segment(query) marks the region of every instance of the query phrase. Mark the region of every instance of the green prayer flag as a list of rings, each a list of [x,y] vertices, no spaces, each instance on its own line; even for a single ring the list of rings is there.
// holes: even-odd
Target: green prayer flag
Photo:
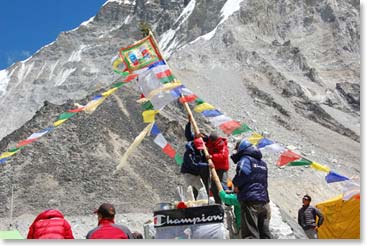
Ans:
[[[204,103],[204,101],[202,99],[198,98],[195,100],[196,105],[198,105]]]
[[[235,129],[232,133],[232,135],[238,135],[245,132],[253,131],[250,127],[245,124],[242,124],[241,126]]]
[[[69,112],[65,112],[63,113],[59,116],[58,120],[63,120],[68,119],[75,115],[76,113]]]
[[[178,165],[181,166],[183,163],[183,159],[181,155],[177,153],[176,154],[174,157],[175,160]]]
[[[119,82],[114,84],[113,83],[112,88],[118,88],[124,85],[125,84],[127,84],[123,82]]]
[[[173,81],[174,81],[174,76],[172,75],[167,77],[161,78],[160,77],[160,82],[164,84],[169,83]]]
[[[22,147],[9,149],[8,152],[16,152],[22,149],[23,148],[25,147],[23,145]]]
[[[148,102],[144,102],[141,106],[143,110],[153,110],[154,108],[154,107],[151,102],[152,101],[146,101]]]
[[[302,159],[291,162],[288,164],[286,165],[289,166],[306,166],[311,165],[312,162],[306,159],[302,158]]]

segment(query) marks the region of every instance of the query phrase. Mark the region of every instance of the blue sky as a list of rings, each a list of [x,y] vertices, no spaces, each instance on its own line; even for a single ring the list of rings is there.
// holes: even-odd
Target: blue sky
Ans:
[[[43,46],[55,40],[60,32],[73,29],[91,17],[96,15],[100,8],[108,0],[1,0],[0,5],[0,70],[8,67],[15,62],[23,60],[30,56]]]

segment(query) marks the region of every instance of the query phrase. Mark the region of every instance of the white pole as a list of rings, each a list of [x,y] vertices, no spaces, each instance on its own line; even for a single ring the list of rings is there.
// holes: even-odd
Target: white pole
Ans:
[[[11,231],[13,228],[12,229],[13,225],[13,184],[11,187],[11,196],[10,211],[10,224],[9,226]]]

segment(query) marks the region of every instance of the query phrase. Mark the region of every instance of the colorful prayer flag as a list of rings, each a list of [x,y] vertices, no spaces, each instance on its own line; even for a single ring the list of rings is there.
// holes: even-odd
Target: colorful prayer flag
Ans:
[[[85,110],[84,111],[89,114],[93,113],[97,108],[97,107],[103,103],[106,98],[107,97],[99,97],[96,99],[91,101],[85,106]]]
[[[102,93],[103,98],[104,97],[107,97],[114,93],[118,88],[114,87],[116,88],[113,88],[107,91]]]
[[[176,154],[176,152],[172,147],[170,144],[168,144],[163,148],[163,152],[167,154],[170,158],[174,158]]]
[[[237,128],[232,131],[232,135],[238,135],[242,133],[253,131],[248,125],[244,124],[241,125]]]
[[[327,167],[315,162],[312,162],[311,167],[317,170],[322,171],[329,173],[330,172],[330,168]]]
[[[262,140],[261,138],[257,144],[257,148],[264,148],[265,146],[273,144],[273,141],[270,140],[266,138],[262,138]]]
[[[360,184],[352,180],[346,180],[346,181],[342,183],[343,187],[343,200],[348,200],[357,195],[360,194]]]
[[[265,147],[261,148],[262,153],[263,152],[276,153],[281,153],[286,150],[285,149],[285,148],[277,143],[272,143],[274,144],[266,145]]]
[[[65,120],[70,118],[76,114],[72,112],[63,112],[58,118],[58,120]]]
[[[249,142],[254,145],[258,145],[257,144],[260,140],[264,138],[261,134],[254,132],[248,139]]]
[[[183,160],[182,156],[178,153],[176,153],[176,155],[174,157],[175,160],[179,167],[180,166],[183,164]]]
[[[330,171],[325,178],[326,182],[329,183],[338,182],[342,181],[349,180],[349,178],[338,174],[332,171]]]
[[[27,139],[27,140],[32,139],[36,139],[41,137],[54,129],[54,127],[49,127],[47,128],[42,130],[38,132],[31,134]]]
[[[158,112],[159,114],[159,110],[146,110],[145,112],[144,110],[142,114],[144,123],[149,123],[154,122],[155,118],[155,116]]]
[[[85,106],[81,106],[83,107],[79,107],[75,109],[68,110],[67,112],[73,113],[77,113],[83,111],[85,108]]]
[[[233,120],[229,121],[228,121],[220,125],[219,127],[224,133],[228,135],[230,134],[241,126],[240,122]]]
[[[131,74],[127,76],[127,77],[122,81],[126,83],[129,82],[138,77],[138,74]]]
[[[119,51],[120,58],[124,63],[128,72],[132,72],[143,68],[148,66],[158,61],[163,59],[158,49],[152,36],[150,35],[143,39],[136,42],[132,45],[125,48],[121,48]]]
[[[310,161],[304,158],[302,158],[302,159],[290,162],[287,166],[307,166],[311,165],[312,161]]]
[[[204,102],[200,104],[199,104],[194,107],[194,111],[200,113],[204,111],[205,110],[212,110],[216,108],[208,103]]]
[[[163,149],[168,143],[167,141],[161,133],[159,133],[154,139],[153,141],[159,146]]]
[[[219,110],[215,109],[211,110],[206,110],[202,111],[201,115],[202,114],[205,117],[215,117],[221,115],[223,115]]]
[[[159,129],[156,124],[153,124],[153,126],[150,133],[154,136],[159,135],[157,134],[161,133]]]
[[[282,153],[278,160],[276,164],[278,166],[283,166],[289,163],[290,162],[297,160],[301,158],[301,156],[295,153],[290,150],[286,150],[286,151]]]
[[[213,126],[216,127],[217,127],[223,124],[224,123],[231,121],[232,121],[232,119],[224,115],[218,115],[220,116],[210,117],[208,119]]]

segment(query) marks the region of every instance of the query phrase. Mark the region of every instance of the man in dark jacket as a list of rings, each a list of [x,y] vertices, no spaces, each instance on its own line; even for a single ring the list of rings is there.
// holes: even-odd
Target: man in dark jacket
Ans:
[[[231,155],[231,158],[236,165],[236,174],[232,181],[234,186],[234,190],[237,194],[237,199],[239,200],[241,207],[241,239],[270,239],[271,237],[269,226],[270,215],[268,203],[269,203],[268,188],[268,169],[266,164],[262,159],[262,153],[244,138],[236,146],[237,153]]]
[[[120,225],[115,224],[114,220],[115,214],[115,209],[113,205],[108,203],[103,203],[95,212],[98,216],[98,226],[87,233],[86,239],[135,239],[131,232],[126,226]]]
[[[28,232],[27,239],[75,239],[72,232],[71,227],[67,220],[65,220],[64,215],[58,210],[54,209],[50,209],[44,211],[37,216],[34,221],[30,227]]]
[[[186,145],[186,150],[183,157],[183,163],[180,170],[183,175],[187,187],[191,185],[193,188],[194,198],[197,199],[198,193],[202,188],[208,194],[209,171],[205,156],[202,150],[197,149],[198,147],[194,145],[194,141],[189,141]]]
[[[219,137],[216,133],[212,132],[208,137],[204,134],[201,136],[204,141],[213,164],[219,179],[222,185],[225,189],[228,177],[227,173],[229,169],[229,154],[227,142],[226,138]],[[221,204],[222,202],[220,198],[216,185],[213,181],[210,188],[213,194],[214,199],[217,204]],[[191,126],[190,122],[186,125],[185,134],[186,138],[190,141],[194,139],[194,135],[191,131]]]
[[[311,199],[310,195],[305,195],[302,200],[303,204],[302,208],[299,209],[298,214],[298,223],[303,229],[305,233],[309,239],[318,239],[318,229],[322,224],[324,220],[324,218],[320,210],[310,205]],[[316,215],[318,218],[318,222],[316,225]]]
[[[208,138],[205,134],[201,134],[200,139],[199,136],[195,137],[191,130],[191,125],[190,121],[186,124],[185,131],[185,136],[188,142],[186,145],[186,150],[184,154],[183,160],[183,164],[181,167],[181,173],[183,173],[187,185],[191,185],[195,188],[194,193],[195,198],[196,198],[198,191],[202,186],[202,182],[203,183],[208,196],[209,194],[210,173],[209,168],[210,167],[203,151],[205,142]]]

